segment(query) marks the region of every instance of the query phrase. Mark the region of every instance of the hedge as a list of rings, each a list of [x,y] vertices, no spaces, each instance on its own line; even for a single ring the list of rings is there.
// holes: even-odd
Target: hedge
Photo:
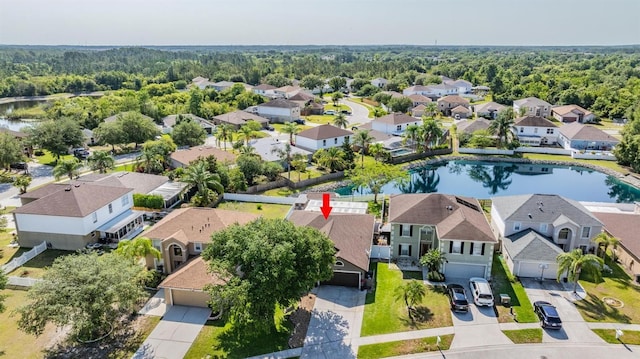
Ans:
[[[162,196],[157,195],[133,194],[134,207],[141,207],[157,209],[162,209],[164,205],[164,201]]]

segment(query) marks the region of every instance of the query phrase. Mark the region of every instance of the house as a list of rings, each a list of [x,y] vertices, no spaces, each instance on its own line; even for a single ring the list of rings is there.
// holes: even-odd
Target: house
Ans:
[[[387,79],[381,78],[376,78],[372,80],[371,79],[371,84],[379,88],[383,88],[387,85],[388,81]]]
[[[460,105],[450,110],[451,116],[452,116],[456,119],[464,119],[468,118],[472,116],[472,114],[471,110],[467,107]]]
[[[180,197],[187,185],[186,183],[171,180],[166,176],[135,172],[118,171],[106,174],[92,173],[79,177],[75,182],[91,183],[99,185],[116,187],[129,188],[133,189],[133,194],[139,194],[158,195],[162,196],[164,203],[164,208],[171,208],[180,202]]]
[[[556,260],[557,254],[579,248],[585,253],[594,251],[593,239],[602,231],[603,224],[580,203],[558,195],[546,194],[529,194],[525,195],[492,197],[491,220],[491,227],[502,243],[501,248],[507,264],[514,275],[522,277],[532,277],[557,278],[557,267]]]
[[[20,131],[16,131],[9,129],[5,127],[0,127],[0,133],[7,133],[19,141],[23,146],[23,152],[26,156],[30,157],[33,152],[33,146],[27,140],[30,134]],[[85,137],[85,141],[88,141],[85,133],[83,130],[83,134]]]
[[[490,88],[486,86],[481,85],[479,86],[472,87],[471,92],[476,95],[483,96],[490,92]]]
[[[314,102],[315,98],[315,96],[311,94],[307,93],[303,91],[299,91],[299,92],[292,96],[288,98],[288,100],[298,104],[299,108],[303,108],[309,104]]]
[[[551,114],[551,104],[535,97],[530,97],[514,101],[513,106],[514,113],[518,116],[526,116],[549,117]]]
[[[420,118],[425,115],[425,113],[427,109],[425,105],[421,104],[420,104],[411,109],[411,116],[413,117]]]
[[[268,119],[255,114],[250,113],[242,110],[237,110],[235,111],[219,115],[212,118],[212,122],[216,125],[220,125],[225,124],[233,126],[233,128],[237,130],[249,121],[254,121],[259,123],[263,129],[267,127],[269,123]]]
[[[426,105],[431,102],[432,102],[432,99],[426,96],[419,94],[412,94],[407,96],[412,100],[412,106],[415,107],[421,105]]]
[[[444,194],[432,193],[430,194],[403,194],[390,196],[389,208],[391,258],[396,259],[405,258],[418,264],[420,257],[432,249],[439,249],[445,256],[447,261],[443,264],[442,271],[447,278],[490,277],[493,253],[498,244],[480,205],[477,199]]]
[[[257,114],[262,117],[269,119],[272,122],[280,123],[291,122],[300,118],[300,107],[297,103],[281,98],[275,99],[257,106]]]
[[[201,117],[191,114],[176,114],[174,115],[169,115],[161,119],[163,128],[163,133],[170,133],[175,125],[180,121],[185,120],[189,120],[193,121],[197,123],[204,129],[207,134],[212,134],[215,127],[210,121]]]
[[[93,134],[93,131],[89,129],[84,128],[82,131],[83,136],[85,145],[90,146],[96,145],[97,144],[96,139]]]
[[[338,127],[328,124],[317,126],[300,132],[295,137],[295,146],[311,151],[316,151],[320,149],[342,146],[345,141],[348,141],[353,134],[351,131],[342,129]]]
[[[531,146],[552,145],[557,143],[559,131],[557,127],[553,122],[542,117],[529,115],[524,117],[516,118],[515,123],[513,127],[520,143],[526,146]]]
[[[206,78],[199,76],[193,79],[192,78],[192,82],[191,86],[196,86],[200,89],[202,90],[213,85],[213,83],[209,81],[209,78]]]
[[[418,95],[428,97],[426,96],[431,96],[433,95],[433,91],[429,86],[421,85],[416,85],[405,88],[402,93],[402,94],[406,96]]]
[[[457,125],[457,133],[463,133],[472,134],[477,131],[484,130],[488,130],[491,124],[489,120],[483,118],[479,118],[473,121],[469,120],[464,120],[460,121]]]
[[[355,287],[360,289],[365,280],[369,267],[369,255],[373,241],[375,221],[375,217],[367,214],[332,213],[326,220],[321,212],[303,210],[294,210],[288,219],[297,226],[305,226],[315,228],[329,237],[337,250],[335,263],[333,268],[334,276],[324,284]]]
[[[382,132],[387,134],[399,136],[403,134],[406,129],[409,125],[420,125],[422,122],[422,120],[402,113],[396,112],[375,119],[371,121],[371,129]]]
[[[577,121],[562,125],[559,129],[558,144],[564,148],[570,150],[577,150],[579,151],[586,150],[611,151],[620,141],[614,137],[599,129],[592,126],[585,125]]]
[[[200,158],[205,158],[211,156],[215,157],[217,161],[224,163],[235,163],[236,155],[230,152],[225,151],[225,150],[209,146],[198,146],[196,147],[192,147],[188,149],[178,150],[170,154],[171,166],[172,168],[187,167],[192,162]]]
[[[552,116],[561,122],[570,122],[589,123],[595,121],[595,115],[591,112],[577,105],[567,105],[563,106],[559,106],[551,108]]]
[[[497,118],[498,114],[502,111],[507,108],[506,106],[499,104],[495,102],[488,102],[478,105],[474,105],[474,110],[477,117],[482,117],[493,120]]]
[[[52,183],[19,196],[23,205],[15,209],[13,213],[16,225],[18,242],[22,247],[33,247],[46,240],[50,248],[66,250],[76,250],[84,248],[88,243],[96,242],[101,239],[116,242],[122,239],[129,239],[141,232],[143,227],[143,212],[132,210],[133,202],[133,189],[116,186],[108,186],[74,181],[66,184]]]
[[[469,101],[457,95],[447,95],[437,100],[438,105],[438,109],[446,116],[452,116],[451,110],[459,106],[469,109]]]
[[[301,86],[287,85],[282,87],[274,89],[273,91],[275,98],[282,98],[287,99],[302,90]]]
[[[618,239],[619,241],[618,245],[612,249],[615,255],[615,259],[625,267],[633,276],[636,283],[640,283],[640,202],[635,202],[635,204],[621,203],[589,203],[585,205],[595,217],[599,219],[604,225],[604,231],[609,235]]]
[[[210,87],[213,87],[216,91],[220,92],[230,88],[235,85],[235,83],[230,81],[218,81],[220,82],[216,82],[210,85]]]
[[[286,171],[287,167],[279,154],[280,151],[286,153],[286,146],[289,142],[289,137],[287,134],[286,136],[272,137],[271,136],[254,140],[251,145],[255,149],[255,153],[259,155],[265,162],[281,162],[281,163]],[[313,153],[298,146],[290,146],[290,155],[293,156],[299,153],[305,156],[309,161]]]
[[[425,95],[433,98],[437,98],[445,96],[453,95],[457,95],[458,93],[458,87],[444,83],[441,84],[433,85],[428,86],[431,92],[431,94],[429,95]]]
[[[465,94],[470,93],[474,85],[470,82],[462,79],[457,80],[446,84],[452,86],[453,86],[457,88],[457,93],[460,94]]]
[[[302,116],[319,115],[323,115],[324,113],[324,106],[320,103],[315,102],[310,100],[307,104],[302,107],[301,108],[300,112]]]
[[[226,282],[218,275],[210,272],[207,264],[201,256],[197,256],[192,258],[176,271],[165,278],[157,287],[164,289],[165,303],[170,306],[177,305],[200,307],[208,307],[208,304],[211,300],[211,295],[204,289],[209,285],[222,285]]]
[[[260,84],[260,85],[253,87],[252,91],[256,94],[267,97],[272,98],[275,96],[274,89],[275,91],[276,87],[268,84]]]

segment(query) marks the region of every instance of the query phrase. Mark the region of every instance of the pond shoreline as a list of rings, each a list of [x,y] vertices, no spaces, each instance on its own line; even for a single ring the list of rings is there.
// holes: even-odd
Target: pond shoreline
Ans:
[[[97,91],[93,92],[69,93],[64,93],[48,95],[32,96],[26,96],[10,97],[0,98],[0,105],[22,102],[35,101],[51,101],[59,99],[65,99],[75,97],[101,97],[105,95],[105,91]]]

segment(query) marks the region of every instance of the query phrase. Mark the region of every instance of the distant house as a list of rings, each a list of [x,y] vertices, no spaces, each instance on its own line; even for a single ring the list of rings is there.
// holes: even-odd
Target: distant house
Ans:
[[[287,85],[282,87],[274,89],[273,92],[275,97],[278,98],[282,98],[287,99],[302,90],[301,86]]]
[[[275,95],[274,91],[277,87],[267,84],[260,84],[260,85],[253,87],[252,91],[256,94],[267,97],[273,98]]]
[[[465,94],[470,93],[474,85],[470,82],[462,79],[457,80],[450,83],[447,83],[447,85],[453,86],[457,88],[457,93],[460,94]]]
[[[412,100],[412,106],[415,107],[421,105],[426,105],[431,102],[432,102],[432,99],[426,96],[419,94],[412,94],[407,96]],[[404,90],[403,93],[404,95]]]
[[[209,146],[200,146],[196,147],[192,147],[188,149],[174,151],[170,156],[172,168],[187,167],[192,162],[200,158],[205,158],[211,156],[215,156],[216,160],[225,163],[231,163],[235,162],[236,157],[233,153],[225,151],[221,149]]]
[[[105,186],[92,183],[74,182],[67,184],[52,183],[19,196],[23,205],[15,209],[13,213],[16,225],[18,241],[22,247],[32,247],[46,241],[51,248],[66,250],[76,250],[84,248],[88,244],[103,239],[114,242],[124,239],[130,239],[143,230],[143,212],[132,210],[133,202],[133,189],[117,186]]]
[[[225,124],[233,126],[237,130],[249,121],[254,121],[260,124],[265,129],[269,123],[269,119],[241,110],[237,110],[235,111],[219,115],[212,118],[212,122],[216,125],[220,125]]]
[[[376,78],[372,80],[371,81],[370,83],[374,86],[378,87],[379,88],[383,88],[387,85],[388,81],[387,79],[381,78]]]
[[[567,124],[562,125],[559,129],[558,144],[564,148],[570,150],[587,150],[610,151],[621,141],[597,128],[577,122],[572,122]]]
[[[299,92],[292,96],[288,98],[288,100],[298,104],[301,109],[301,115],[322,115],[324,111],[324,107],[320,104],[316,104],[315,101],[316,97],[313,95],[303,91],[299,91]]]
[[[30,157],[33,152],[33,148],[31,144],[27,140],[29,136],[27,133],[19,131],[14,131],[9,129],[5,127],[0,127],[0,133],[6,133],[12,136],[20,142],[23,146],[23,152],[26,156]],[[85,141],[90,141],[92,138],[87,139],[87,135],[83,130],[83,136],[85,137]],[[92,136],[92,130],[91,133]]]
[[[202,90],[208,87],[212,87],[213,83],[209,81],[209,78],[206,78],[199,76],[193,79],[192,78],[192,82],[191,86],[195,86]]]
[[[296,103],[285,99],[279,98],[257,106],[257,112],[259,116],[269,119],[271,122],[280,123],[291,122],[300,118],[300,106]]]
[[[552,114],[558,121],[567,123],[570,122],[589,123],[595,121],[595,115],[591,112],[579,106],[575,105],[566,105],[564,106],[558,106],[552,108]]]
[[[345,141],[349,139],[353,134],[353,132],[346,130],[340,128],[329,124],[326,124],[310,128],[299,133],[295,137],[295,146],[311,151],[316,151],[320,149],[342,146]]]
[[[420,104],[411,109],[411,116],[413,117],[420,118],[425,115],[426,109],[427,109],[425,105],[421,104]]]
[[[457,133],[463,133],[472,134],[477,131],[484,130],[488,130],[491,124],[489,120],[483,118],[479,118],[473,121],[469,120],[465,120],[461,121],[457,124]]]
[[[478,105],[474,105],[474,110],[477,117],[482,117],[493,120],[497,118],[498,114],[502,111],[507,108],[506,106],[499,104],[495,102],[488,102]]]
[[[464,119],[468,118],[472,116],[472,114],[471,110],[467,107],[460,105],[450,110],[452,116],[457,119]]]
[[[281,163],[283,162],[278,152],[287,150],[285,145],[289,143],[288,138],[276,138],[269,136],[269,137],[253,140],[251,144],[257,154],[266,162],[280,162],[286,171],[286,163]],[[313,153],[298,146],[290,146],[290,152],[291,156],[299,153],[305,156],[309,161]]]
[[[476,95],[483,96],[487,94],[490,90],[490,88],[486,86],[481,85],[479,86],[472,87],[472,88],[471,92]]]
[[[469,101],[457,95],[447,95],[437,100],[438,105],[438,109],[446,116],[452,116],[451,110],[459,106],[469,109]]]
[[[163,133],[170,133],[175,125],[177,124],[179,119],[187,119],[195,122],[203,128],[207,134],[211,134],[215,126],[208,120],[198,116],[191,114],[178,114],[174,115],[169,115],[161,119],[163,126]]]
[[[236,83],[229,81],[220,81],[210,85],[210,87],[213,87],[216,91],[220,92],[230,88]]]
[[[84,128],[83,130],[82,128],[83,139],[84,137],[84,143],[89,146],[97,145],[96,144],[96,140],[93,134],[93,131],[89,129]]]
[[[428,85],[431,91],[431,95],[425,95],[433,98],[437,98],[445,96],[453,95],[457,95],[458,93],[458,87],[451,85],[443,83],[442,84],[432,85]]]
[[[403,95],[407,96],[418,95],[428,97],[426,96],[431,96],[433,95],[433,91],[429,86],[419,85],[416,85],[405,88],[403,91]]]
[[[408,125],[418,125],[422,123],[422,120],[416,118],[405,114],[397,112],[389,114],[371,121],[371,129],[382,132],[387,134],[399,136],[403,134],[406,129]]]
[[[515,119],[514,129],[518,137],[518,141],[523,145],[528,146],[552,145],[557,143],[559,131],[556,125],[551,121],[539,116],[526,116]]]
[[[551,116],[551,104],[535,97],[528,97],[528,98],[517,100],[513,102],[514,115],[519,116],[533,116],[542,117],[546,118]],[[522,108],[524,113],[520,113]]]

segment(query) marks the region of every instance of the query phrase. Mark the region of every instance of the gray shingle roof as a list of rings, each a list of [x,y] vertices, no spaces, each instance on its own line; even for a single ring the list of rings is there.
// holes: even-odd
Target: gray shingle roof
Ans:
[[[479,118],[475,120],[465,120],[461,121],[458,125],[458,131],[462,133],[469,133],[471,134],[479,130],[486,130],[490,127],[491,123],[489,120],[483,118]]]
[[[557,127],[553,122],[545,118],[538,116],[526,116],[515,119],[515,126],[532,127]]]
[[[492,197],[492,205],[498,213],[503,221],[521,221],[541,223],[552,223],[562,216],[582,226],[602,225],[602,223],[586,209],[583,205],[578,202],[558,195],[550,194],[529,194],[523,195]]]
[[[526,98],[517,100],[514,101],[514,105],[521,107],[524,106],[545,107],[551,107],[551,104],[538,98],[534,97],[530,97]]]
[[[372,121],[372,122],[376,122],[396,125],[401,124],[419,122],[420,120],[402,113],[393,113],[386,115]]]
[[[257,105],[259,106],[257,107],[267,107],[286,108],[293,108],[298,107],[300,106],[296,103],[285,99],[276,99],[269,102]]]
[[[562,249],[556,245],[547,238],[531,229],[528,229],[510,236],[503,240],[503,245],[513,260],[533,260],[541,262],[555,262],[557,255],[563,253]]]
[[[585,125],[577,122],[573,122],[568,124],[562,125],[559,130],[561,134],[571,140],[599,141],[617,143],[619,142],[619,140],[603,131],[592,126]]]
[[[302,137],[317,140],[333,138],[345,136],[349,136],[353,135],[353,132],[346,130],[340,128],[329,124],[324,124],[326,125],[322,125],[310,128],[301,132],[296,135],[298,137]]]

